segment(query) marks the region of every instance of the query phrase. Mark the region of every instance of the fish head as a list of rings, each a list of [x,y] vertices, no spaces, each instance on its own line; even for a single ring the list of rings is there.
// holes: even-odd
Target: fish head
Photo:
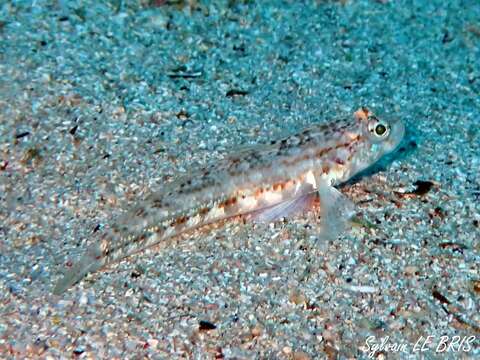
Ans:
[[[346,181],[355,175],[374,164],[383,156],[396,150],[404,137],[405,129],[404,124],[400,121],[391,121],[378,117],[366,107],[362,107],[354,113],[348,137],[357,140],[352,143],[345,171],[342,175],[340,182]]]
[[[398,120],[396,121],[388,121],[384,119],[380,119],[367,108],[366,107],[362,107],[354,113],[354,118],[360,125],[362,133],[365,138],[370,144],[375,145],[370,147],[371,156],[377,160],[382,156],[395,150],[402,140],[405,132],[405,128],[402,122]]]

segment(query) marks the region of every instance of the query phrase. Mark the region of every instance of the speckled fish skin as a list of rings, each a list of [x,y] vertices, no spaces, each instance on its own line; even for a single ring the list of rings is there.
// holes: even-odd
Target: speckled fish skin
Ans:
[[[403,138],[404,126],[400,121],[390,123],[378,119],[368,108],[361,108],[349,118],[315,125],[289,137],[240,151],[219,162],[195,171],[186,176],[164,186],[160,191],[152,193],[115,223],[99,242],[89,247],[82,258],[74,265],[56,285],[54,293],[58,295],[83,278],[87,273],[96,271],[106,265],[112,263],[184,232],[232,217],[265,211],[308,194],[319,192],[321,215],[327,217],[331,207],[332,198],[340,199],[341,195],[333,186],[344,182],[374,163],[385,154],[394,150]]]

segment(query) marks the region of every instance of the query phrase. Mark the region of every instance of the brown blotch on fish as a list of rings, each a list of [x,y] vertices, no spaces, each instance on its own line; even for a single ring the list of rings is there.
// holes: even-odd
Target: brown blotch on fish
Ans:
[[[135,238],[134,242],[140,242],[145,240],[146,239],[146,235],[144,234],[141,235]]]
[[[295,165],[296,163],[301,162],[307,160],[312,157],[308,154],[305,154],[305,155],[288,160],[290,159],[287,159],[283,160],[282,163],[287,166]]]
[[[254,194],[255,197],[259,197],[260,196],[264,193],[264,189],[262,188],[260,188],[256,190]]]
[[[221,208],[227,207],[233,205],[237,202],[237,198],[235,197],[231,197],[233,198],[229,198],[218,204],[218,207]]]
[[[336,144],[335,149],[345,148],[343,147],[349,147],[347,146],[351,143],[341,143],[337,145]]]
[[[321,149],[315,153],[315,157],[319,158],[323,156],[332,150],[332,148],[330,147],[326,147],[328,148]]]
[[[280,191],[284,188],[285,184],[286,183],[274,183],[272,187],[273,191]]]
[[[198,213],[201,215],[206,215],[210,210],[210,208],[205,207],[200,209],[199,208]]]
[[[175,226],[181,225],[185,223],[189,220],[189,217],[187,216],[182,216],[177,218],[171,222],[170,226],[174,227]]]
[[[360,108],[362,109],[357,110],[354,114],[357,119],[358,120],[363,121],[367,120],[370,115],[371,115],[370,111],[365,107]]]

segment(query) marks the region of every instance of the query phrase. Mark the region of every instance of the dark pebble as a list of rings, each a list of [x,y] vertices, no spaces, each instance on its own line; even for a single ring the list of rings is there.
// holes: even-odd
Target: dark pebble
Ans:
[[[216,329],[216,325],[210,322],[202,320],[200,320],[199,323],[199,330],[202,331],[207,331]]]

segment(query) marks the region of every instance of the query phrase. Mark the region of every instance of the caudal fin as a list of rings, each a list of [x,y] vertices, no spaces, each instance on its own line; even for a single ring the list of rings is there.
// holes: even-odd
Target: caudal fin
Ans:
[[[103,256],[102,251],[99,245],[95,244],[87,249],[84,255],[80,258],[78,262],[73,265],[56,284],[53,290],[53,294],[59,295],[75,284],[83,279],[88,273],[96,271],[105,265],[105,259]]]

